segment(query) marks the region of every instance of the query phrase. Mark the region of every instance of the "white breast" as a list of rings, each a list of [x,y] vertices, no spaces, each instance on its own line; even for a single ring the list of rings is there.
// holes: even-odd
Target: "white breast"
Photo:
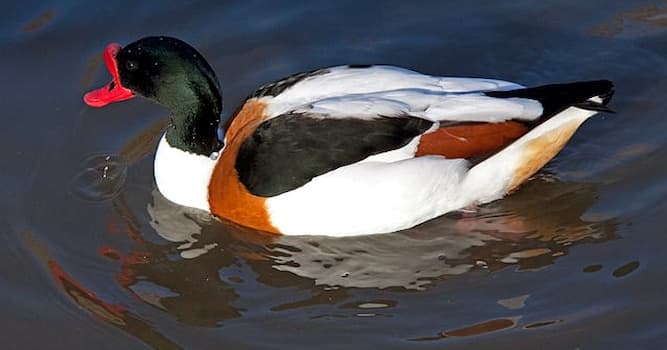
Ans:
[[[208,187],[213,170],[217,161],[217,157],[208,157],[186,152],[170,146],[163,134],[155,156],[154,167],[154,174],[157,187],[161,194],[169,200],[177,204],[209,211],[208,196]]]

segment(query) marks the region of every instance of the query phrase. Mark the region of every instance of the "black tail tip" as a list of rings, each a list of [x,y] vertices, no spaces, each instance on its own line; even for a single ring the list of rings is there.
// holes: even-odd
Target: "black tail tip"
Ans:
[[[575,104],[576,107],[588,110],[600,112],[615,113],[615,111],[608,107],[608,105],[612,98],[615,92],[615,90],[613,82],[609,80],[598,80],[596,81],[583,82],[589,85],[589,87],[593,87],[592,90],[595,91],[594,97],[598,97],[603,101],[599,102],[588,100]]]
[[[608,80],[604,80],[605,83],[607,87],[606,91],[607,92],[599,96],[601,97],[603,105],[607,105],[611,100],[615,92],[615,88],[613,82],[612,82]]]
[[[607,105],[614,93],[614,84],[609,80],[592,80],[590,81],[581,81],[562,84],[552,84],[529,88],[522,88],[513,90],[501,91],[494,91],[484,92],[488,96],[498,98],[524,98],[539,101],[543,108],[542,117],[550,117],[558,113],[571,106],[597,111],[611,112]],[[589,99],[598,97],[602,100],[599,102],[594,102]]]

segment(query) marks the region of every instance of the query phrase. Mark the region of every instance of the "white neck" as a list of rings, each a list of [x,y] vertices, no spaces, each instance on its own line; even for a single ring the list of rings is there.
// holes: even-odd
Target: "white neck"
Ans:
[[[171,146],[163,135],[158,146],[155,157],[154,166],[154,174],[157,187],[161,194],[169,200],[177,204],[200,209],[210,211],[208,200],[208,187],[213,170],[217,161],[218,157],[208,157],[186,152]]]

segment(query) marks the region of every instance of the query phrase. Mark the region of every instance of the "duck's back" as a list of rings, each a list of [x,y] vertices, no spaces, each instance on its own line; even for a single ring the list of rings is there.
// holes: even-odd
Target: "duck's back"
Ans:
[[[451,94],[460,95],[466,93],[478,94],[487,91],[516,89],[523,87],[515,83],[500,80],[476,78],[440,77],[427,75],[406,69],[387,65],[345,65],[296,74],[263,86],[252,94],[251,98],[261,99],[268,102],[267,117],[271,118],[317,101],[335,102],[341,100],[345,102],[349,100],[358,101],[365,99],[372,101],[384,97],[389,101],[393,98],[405,104],[404,108],[417,110],[423,108],[429,96],[439,96]],[[380,103],[375,103],[376,108],[389,108]]]

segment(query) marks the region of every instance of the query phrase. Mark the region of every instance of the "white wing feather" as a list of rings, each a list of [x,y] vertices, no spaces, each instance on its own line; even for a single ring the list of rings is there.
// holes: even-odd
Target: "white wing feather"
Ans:
[[[482,93],[486,91],[515,89],[523,86],[514,83],[492,79],[435,77],[392,66],[378,66],[367,68],[350,68],[345,66],[331,68],[328,73],[307,78],[291,87],[275,97],[271,97],[267,112],[270,118],[289,112],[308,112],[330,118],[342,117],[369,118],[380,116],[388,117],[408,114],[434,121],[444,120],[494,122],[512,119],[534,120],[542,114],[542,106],[538,101],[518,98],[505,99],[489,97]]]

